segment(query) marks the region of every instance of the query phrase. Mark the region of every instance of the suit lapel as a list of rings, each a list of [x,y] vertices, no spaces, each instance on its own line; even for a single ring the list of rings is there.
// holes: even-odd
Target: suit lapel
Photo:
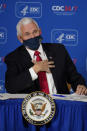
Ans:
[[[30,67],[33,66],[32,60],[30,55],[26,49],[24,45],[22,45],[19,50],[20,50],[20,54],[21,54],[22,61],[25,61],[23,62],[26,67]]]
[[[51,44],[49,46],[44,44],[42,44],[44,50],[49,61],[54,61],[55,68],[52,68],[50,69],[55,83],[56,88],[57,86],[57,73],[56,68],[57,68],[55,64],[56,62],[56,54],[53,50]]]

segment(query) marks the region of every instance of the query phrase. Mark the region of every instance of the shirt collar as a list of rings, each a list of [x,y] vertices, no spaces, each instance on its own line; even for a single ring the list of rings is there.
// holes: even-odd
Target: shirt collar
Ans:
[[[30,49],[26,47],[27,50],[32,58],[34,58],[34,55],[35,51]],[[37,51],[41,52],[39,53],[44,53],[41,43]]]

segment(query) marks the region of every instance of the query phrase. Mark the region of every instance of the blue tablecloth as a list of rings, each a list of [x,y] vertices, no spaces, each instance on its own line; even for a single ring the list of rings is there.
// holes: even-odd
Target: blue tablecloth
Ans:
[[[53,130],[58,131],[87,131],[87,103],[85,102],[70,101],[64,100],[55,100],[56,106],[56,113],[54,117],[51,122],[43,126],[35,126],[28,123],[26,121],[22,116],[21,107],[23,99],[10,99],[8,100],[0,100],[0,131],[55,131]]]

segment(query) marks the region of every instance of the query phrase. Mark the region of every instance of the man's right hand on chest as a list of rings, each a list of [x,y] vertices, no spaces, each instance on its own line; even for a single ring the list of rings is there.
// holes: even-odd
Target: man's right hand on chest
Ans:
[[[45,60],[37,62],[38,61],[33,60],[32,62],[34,63],[34,66],[32,67],[36,74],[37,73],[41,71],[44,71],[50,73],[50,68],[55,68],[54,61],[51,61]]]

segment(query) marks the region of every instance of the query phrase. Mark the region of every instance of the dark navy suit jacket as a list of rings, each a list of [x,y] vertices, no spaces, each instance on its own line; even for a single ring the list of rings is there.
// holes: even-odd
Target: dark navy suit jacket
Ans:
[[[24,46],[24,45],[21,46],[16,49],[16,50],[9,54],[5,57],[5,62],[7,65],[7,69],[5,79],[5,86],[8,92],[11,93],[30,93],[35,91],[39,91],[40,89],[39,83],[38,79],[37,79],[33,81],[32,80],[29,70],[29,68],[33,66],[32,60],[29,54]],[[64,46],[65,45],[58,44],[54,44],[46,43],[48,44],[43,43],[42,45],[45,52],[47,56],[48,60],[53,60],[55,65],[55,68],[52,68],[51,70],[55,84],[57,91],[57,93],[64,94],[68,94],[69,92],[67,85],[67,82],[70,83],[74,91],[75,91],[78,84],[86,85],[83,77],[77,72],[76,68],[71,59],[67,51]]]

